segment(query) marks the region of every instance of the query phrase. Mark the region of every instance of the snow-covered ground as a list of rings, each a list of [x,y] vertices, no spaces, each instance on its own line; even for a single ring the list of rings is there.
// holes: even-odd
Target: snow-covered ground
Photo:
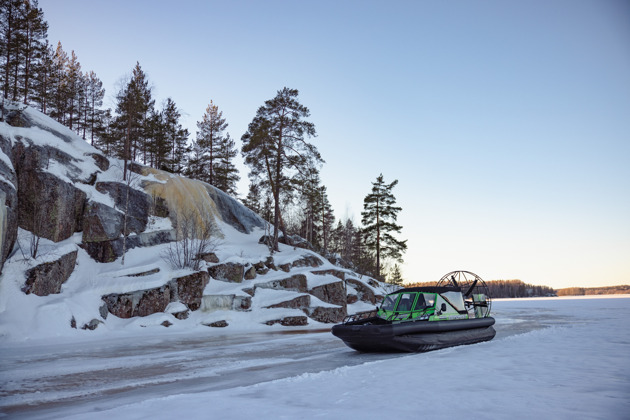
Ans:
[[[470,419],[630,419],[630,296],[603,298],[556,298],[494,301],[497,336],[489,342],[419,354],[362,354],[349,349],[327,331],[279,329],[268,332],[227,332],[206,328],[188,332],[168,329],[147,329],[144,335],[105,337],[84,335],[56,340],[36,340],[0,343],[0,414],[12,418],[131,419],[158,418],[240,418],[274,419],[317,418],[375,419],[391,418]]]

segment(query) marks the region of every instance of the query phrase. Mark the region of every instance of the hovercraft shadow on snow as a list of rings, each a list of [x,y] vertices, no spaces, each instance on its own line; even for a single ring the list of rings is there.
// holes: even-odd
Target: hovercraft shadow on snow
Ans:
[[[380,307],[372,311],[360,313],[346,317],[343,323],[333,326],[332,333],[343,341],[349,347],[361,352],[423,352],[461,345],[472,344],[491,340],[497,334],[493,327],[495,320],[490,315],[491,301],[486,283],[478,276],[468,271],[455,271],[443,276],[436,286],[405,288],[389,294],[384,299]]]

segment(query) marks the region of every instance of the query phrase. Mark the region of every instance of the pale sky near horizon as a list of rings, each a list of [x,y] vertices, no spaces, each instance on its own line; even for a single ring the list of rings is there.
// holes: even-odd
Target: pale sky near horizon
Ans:
[[[447,1],[284,1],[40,0],[53,46],[60,40],[66,52],[75,51],[84,71],[94,70],[105,85],[107,106],[113,107],[118,81],[139,62],[152,83],[157,104],[171,96],[184,115],[182,122],[193,135],[210,99],[221,109],[237,145],[259,107],[285,86],[300,90],[300,102],[309,108],[319,136],[312,139],[326,162],[320,174],[338,218],[350,217],[360,224],[363,199],[381,172],[386,182],[399,181],[394,193],[402,210],[398,221],[408,245],[403,272],[406,281],[435,281],[450,270],[470,270],[485,279],[514,279],[556,287],[630,284],[630,2],[621,0]],[[247,168],[242,168],[240,195],[247,194]]]

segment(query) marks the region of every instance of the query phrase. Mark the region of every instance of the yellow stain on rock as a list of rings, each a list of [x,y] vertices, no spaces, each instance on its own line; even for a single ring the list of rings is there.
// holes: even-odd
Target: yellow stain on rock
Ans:
[[[186,215],[194,217],[201,229],[205,228],[210,223],[213,235],[221,235],[216,223],[216,219],[222,219],[214,201],[210,196],[204,183],[196,180],[190,179],[153,168],[144,167],[142,175],[147,176],[153,175],[159,182],[150,182],[145,185],[144,190],[153,197],[159,197],[165,200],[168,207],[171,219],[177,227],[177,236],[181,237],[182,218]]]

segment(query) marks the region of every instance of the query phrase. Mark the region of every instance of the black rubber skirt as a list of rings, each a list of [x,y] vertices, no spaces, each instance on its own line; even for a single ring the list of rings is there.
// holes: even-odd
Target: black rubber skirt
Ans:
[[[396,323],[380,323],[378,318],[362,320],[359,322],[335,325],[332,329],[332,334],[343,340],[346,345],[358,351],[367,352],[423,352],[461,345],[470,344],[491,340],[495,336],[496,332],[492,326],[495,322],[493,317],[486,318],[445,321],[416,321]]]

